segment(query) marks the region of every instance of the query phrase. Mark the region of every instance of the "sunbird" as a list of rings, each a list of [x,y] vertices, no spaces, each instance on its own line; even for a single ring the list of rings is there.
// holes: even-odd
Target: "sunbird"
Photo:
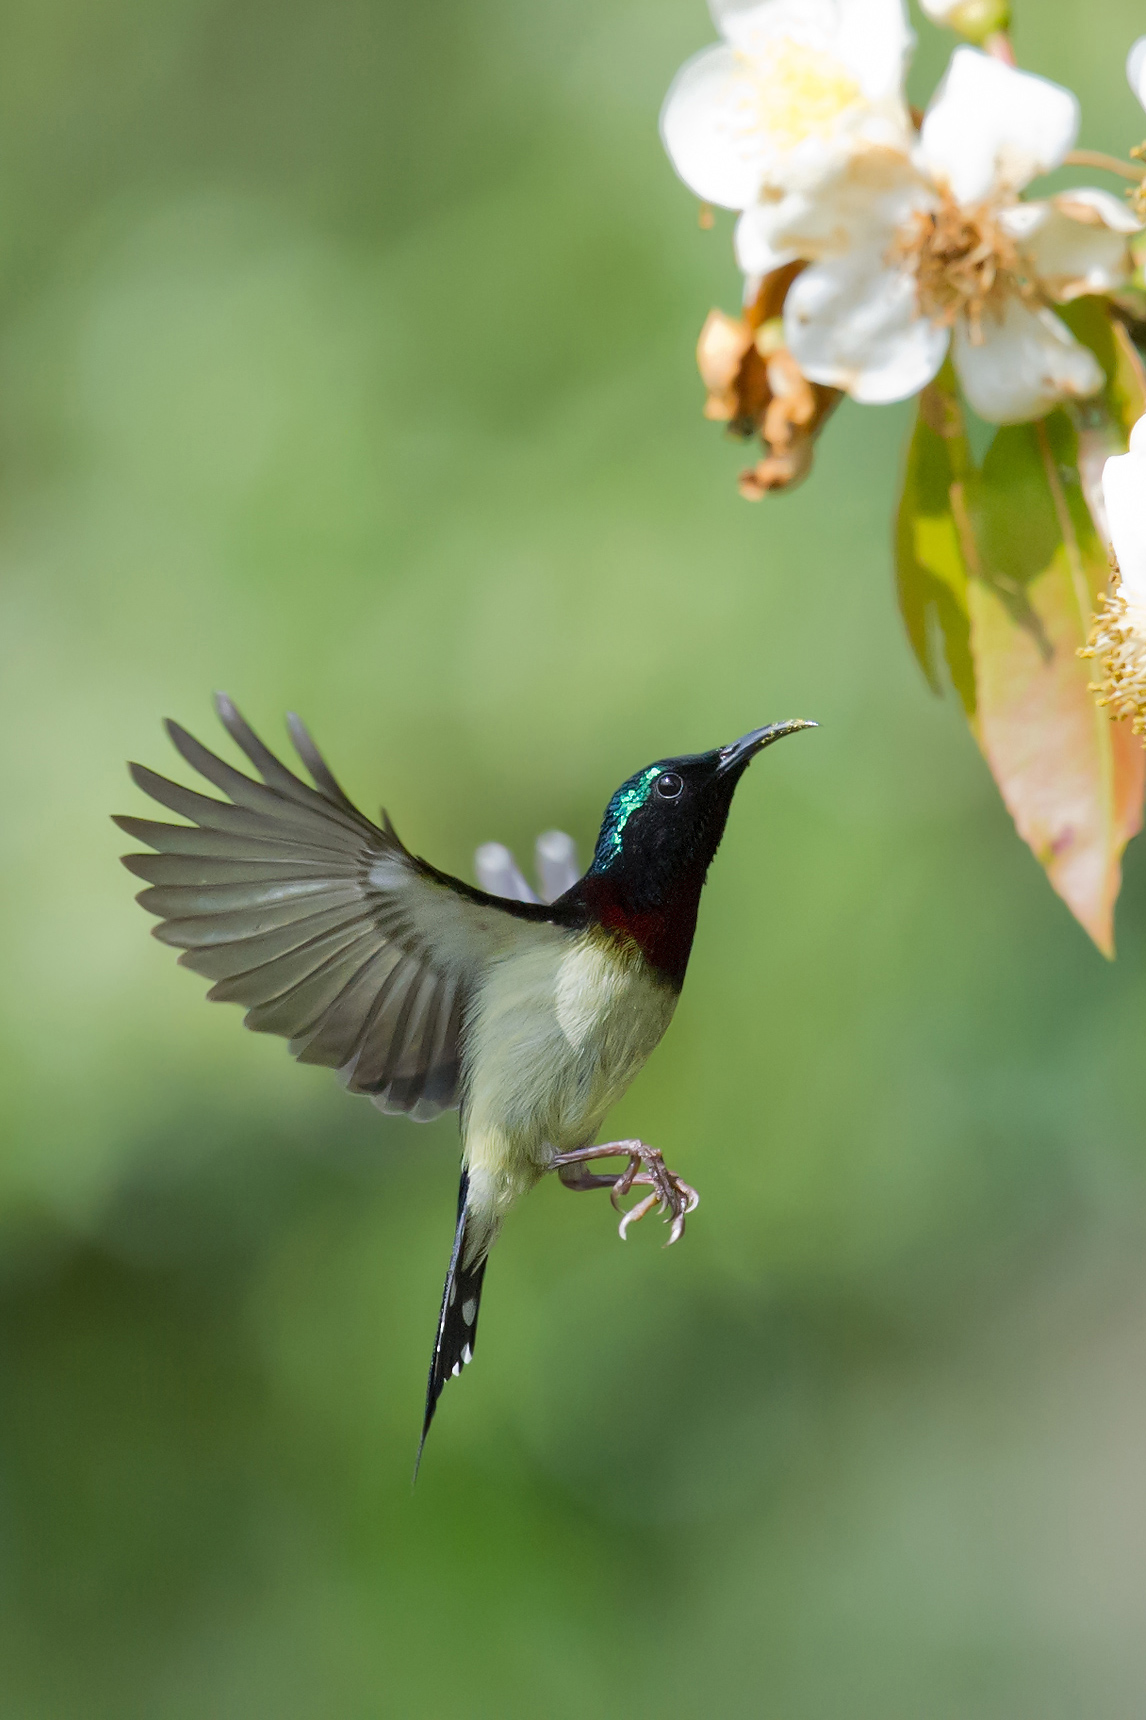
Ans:
[[[314,786],[294,774],[258,739],[228,697],[214,700],[222,724],[258,773],[258,781],[231,766],[170,720],[166,732],[185,761],[228,799],[205,796],[131,763],[133,781],[156,802],[190,822],[176,825],[121,815],[114,822],[154,852],[126,854],[122,864],[148,884],[136,900],[159,920],[152,934],[183,951],[179,962],[213,981],[208,998],[246,1005],[245,1026],[284,1037],[298,1061],[334,1067],[350,1092],[368,1095],[381,1110],[423,1121],[459,1107],[462,1161],[457,1218],[430,1369],[419,1457],[445,1382],[472,1360],[486,1260],[510,1207],[550,1171],[572,1191],[609,1187],[615,1206],[634,1188],[649,1191],[621,1219],[620,1232],[658,1206],[677,1241],[698,1196],[640,1139],[594,1144],[605,1117],[663,1037],[682,989],[706,875],[722,838],[734,791],[750,761],[774,741],[817,724],[798,719],[764,726],[717,750],[655,761],[626,780],[608,802],[589,870],[552,902],[508,899],[471,886],[407,851],[384,810],[377,826],[352,805],[297,716],[287,717],[292,740]],[[610,1157],[627,1161],[620,1175],[589,1168]]]

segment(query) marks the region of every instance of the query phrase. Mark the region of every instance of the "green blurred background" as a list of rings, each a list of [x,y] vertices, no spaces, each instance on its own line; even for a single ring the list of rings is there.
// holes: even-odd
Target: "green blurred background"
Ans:
[[[363,1720],[376,1716],[765,1716],[772,1720],[1121,1720],[1146,1711],[1146,868],[1131,851],[1114,968],[1091,949],[1012,832],[953,703],[930,698],[900,636],[889,572],[889,520],[906,409],[841,411],[804,490],[752,508],[734,494],[745,452],[702,420],[692,344],[710,303],[736,304],[727,217],[707,234],[659,151],[655,114],[676,64],[712,36],[700,0],[440,0],[418,7],[382,0],[7,0],[0,8],[0,689],[3,711],[0,1279],[0,1710],[7,1720]],[[296,707],[368,811],[383,798],[409,845],[468,876],[474,844],[566,827],[587,851],[607,794],[648,757],[721,744],[752,725],[800,713],[823,728],[769,755],[745,782],[706,895],[689,983],[671,1033],[612,1121],[655,1142],[704,1196],[684,1245],[664,1254],[653,1223],[621,1245],[607,1204],[542,1186],[509,1224],[490,1270],[478,1364],[443,1399],[416,1493],[409,1484],[457,1180],[454,1119],[423,1128],[383,1117],[219,1008],[148,934],[107,813],[144,810],[121,761],[173,766],[158,718],[172,713],[215,744],[209,691],[224,686],[273,742]],[[1080,90],[1086,143],[1123,152],[1145,129],[1120,69],[1141,7],[1026,0],[1016,33],[1022,61]],[[951,43],[924,23],[911,92],[925,100]]]

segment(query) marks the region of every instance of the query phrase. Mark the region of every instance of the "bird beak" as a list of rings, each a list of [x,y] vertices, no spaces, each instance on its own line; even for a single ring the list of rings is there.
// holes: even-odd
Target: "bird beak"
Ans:
[[[794,719],[754,730],[720,750],[718,772],[722,775],[739,768],[743,768],[756,754],[779,739],[804,729],[816,728],[818,724],[810,720]]]

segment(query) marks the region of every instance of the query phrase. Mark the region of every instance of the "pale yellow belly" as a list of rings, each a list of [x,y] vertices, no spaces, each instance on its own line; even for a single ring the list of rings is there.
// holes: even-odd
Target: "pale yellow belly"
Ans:
[[[510,1205],[544,1173],[554,1154],[592,1143],[609,1109],[623,1093],[662,1036],[672,1017],[677,993],[652,975],[635,950],[624,955],[598,934],[587,934],[574,944],[557,932],[552,939],[493,966],[467,1030],[463,1155],[470,1177],[470,1207],[487,1213],[491,1236]]]

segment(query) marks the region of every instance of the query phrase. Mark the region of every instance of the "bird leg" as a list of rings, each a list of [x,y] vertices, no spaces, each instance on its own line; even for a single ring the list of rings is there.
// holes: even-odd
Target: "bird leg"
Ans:
[[[699,1198],[695,1190],[666,1168],[661,1153],[638,1140],[629,1140],[578,1149],[554,1156],[550,1168],[556,1169],[564,1186],[577,1191],[610,1187],[613,1206],[621,1212],[619,1201],[635,1186],[649,1187],[652,1192],[622,1216],[619,1228],[621,1238],[626,1239],[628,1227],[658,1206],[672,1229],[666,1247],[678,1240],[684,1231],[686,1217],[697,1207]],[[629,1162],[619,1177],[594,1173],[584,1167],[597,1159],[626,1156]]]

